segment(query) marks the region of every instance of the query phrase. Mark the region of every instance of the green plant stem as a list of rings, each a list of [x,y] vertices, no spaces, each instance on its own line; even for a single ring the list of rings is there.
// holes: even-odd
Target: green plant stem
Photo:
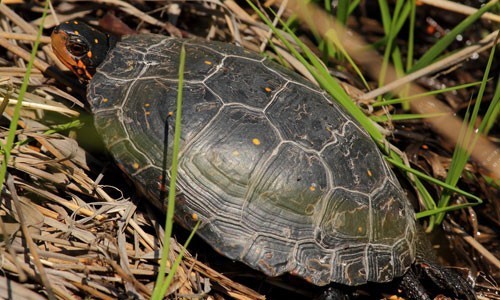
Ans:
[[[30,59],[26,68],[26,72],[23,81],[21,85],[17,102],[15,106],[13,115],[10,123],[9,130],[7,137],[6,144],[0,146],[3,153],[3,159],[2,163],[0,167],[0,188],[3,189],[8,164],[10,160],[12,148],[14,143],[17,126],[19,119],[23,99],[28,87],[32,69],[38,48],[40,43],[40,39],[43,33],[43,25],[46,18],[49,6],[49,0],[46,0],[40,24],[37,35],[31,54]]]
[[[180,54],[179,75],[178,90],[176,111],[173,150],[173,154],[171,172],[171,176],[169,185],[167,211],[166,218],[164,239],[165,243],[163,248],[159,271],[153,293],[152,299],[158,300],[163,299],[164,295],[163,291],[167,292],[165,286],[164,288],[166,265],[170,248],[170,239],[172,235],[174,219],[176,190],[176,184],[178,165],[178,158],[181,130],[182,103],[183,95],[183,80],[186,52],[183,44]],[[174,268],[171,268],[170,273],[176,272]]]

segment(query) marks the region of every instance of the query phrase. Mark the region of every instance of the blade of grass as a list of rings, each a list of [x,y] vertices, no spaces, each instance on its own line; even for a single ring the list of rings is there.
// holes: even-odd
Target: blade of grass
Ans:
[[[350,15],[352,14],[359,4],[361,0],[353,0],[350,5],[348,10],[348,14]]]
[[[434,211],[436,208],[436,204],[433,198],[424,185],[418,178],[419,177],[415,177],[413,178],[417,180],[414,180],[415,186],[421,199],[423,204],[426,211]],[[428,230],[432,230],[431,226],[434,224],[435,219],[435,215],[431,214],[429,217],[429,225],[427,228]],[[422,212],[416,213],[416,215],[417,219],[424,216],[418,215]]]
[[[164,294],[161,292],[164,290],[165,274],[168,255],[170,248],[170,238],[172,234],[174,219],[175,205],[177,172],[178,166],[178,159],[181,131],[181,126],[183,91],[184,70],[186,55],[184,44],[181,48],[180,57],[179,70],[178,74],[179,76],[177,100],[174,135],[171,174],[168,197],[167,209],[164,240],[165,240],[160,263],[160,266],[153,294],[152,299],[159,300],[164,298]],[[175,269],[171,268],[170,273],[174,273]]]
[[[405,72],[406,74],[410,70],[413,64],[414,55],[415,39],[414,41],[415,34],[416,12],[417,8],[416,7],[416,0],[411,0],[410,6],[409,17],[408,41],[407,48],[407,52]],[[407,101],[403,101],[402,106],[403,110],[408,111],[411,109],[410,105]],[[405,85],[405,87],[402,91],[402,95],[408,95],[410,89],[409,85]]]
[[[176,258],[171,268],[171,270],[163,283],[161,287],[160,295],[162,295],[166,296],[168,289],[171,284],[175,274],[175,270],[179,267],[181,261],[187,248],[195,234],[201,222],[199,219],[193,228],[192,228],[191,232]]]
[[[480,107],[485,90],[491,68],[493,63],[496,47],[492,47],[488,61],[473,109],[470,115],[470,119],[468,118],[469,112],[468,109],[466,115],[464,118],[465,121],[456,147],[452,159],[445,183],[455,186],[458,182],[469,159],[470,154],[476,143],[479,136],[479,134],[475,132],[474,125],[476,122],[479,112]],[[451,193],[445,190],[442,196],[438,203],[438,207],[441,208],[447,206],[451,198]],[[437,216],[436,223],[439,224],[442,222],[445,216],[445,213],[441,213]],[[490,107],[493,102],[492,100]]]
[[[461,33],[467,28],[480,18],[483,14],[489,10],[498,3],[498,0],[492,0],[481,8],[476,12],[466,18],[442,38],[423,55],[413,66],[408,73],[411,73],[422,68],[431,64],[433,60],[441,54],[455,39],[457,35]]]
[[[483,117],[483,121],[479,127],[479,131],[485,135],[487,135],[494,124],[498,121],[500,114],[500,78],[498,78],[496,86],[494,95],[492,100],[487,111],[486,112]]]
[[[476,86],[481,84],[481,82],[472,82],[474,83],[470,83],[451,87],[443,88],[444,89],[433,90],[425,93],[415,94],[410,96],[398,98],[395,98],[381,102],[377,102],[372,104],[371,103],[372,107],[378,107],[388,105],[398,104],[406,102],[409,100],[427,96],[432,95],[440,94],[453,91],[467,88]]]
[[[28,64],[26,68],[26,72],[19,92],[18,100],[15,106],[12,118],[10,124],[6,143],[5,145],[1,144],[0,146],[2,149],[4,159],[0,168],[0,187],[3,191],[5,181],[7,177],[7,167],[10,159],[12,147],[13,146],[23,100],[28,86],[31,73],[40,42],[47,14],[49,10],[49,0],[46,0],[45,2],[41,20]],[[23,221],[24,217],[18,204],[18,202],[14,201],[20,222],[23,234],[26,238],[27,248],[33,257],[33,262],[36,267],[36,272],[46,292],[49,300],[56,299],[54,292],[59,290],[52,286],[38,254],[36,246],[30,237],[26,226],[26,222]],[[15,190],[13,179],[10,177],[10,189]]]
[[[392,56],[396,69],[401,77],[404,72],[402,67],[403,65],[401,55],[394,47],[397,36],[401,27],[398,28],[397,25],[400,20],[405,20],[410,10],[410,3],[406,3],[406,1],[401,0],[397,0],[395,8],[392,17],[391,17],[388,6],[387,1],[383,0],[379,0],[380,7],[383,25],[386,35],[386,42],[382,64],[379,75],[379,86],[383,86],[388,66],[390,62],[389,59]]]
[[[386,157],[386,160],[397,166],[402,169],[411,173],[430,182],[438,185],[444,188],[452,191],[456,193],[464,196],[477,202],[475,203],[468,203],[463,205],[469,206],[479,205],[484,202],[478,197],[470,193],[464,191],[454,186],[448,184],[433,177],[405,165],[392,158]]]
[[[339,0],[337,6],[336,13],[337,19],[340,23],[345,25],[347,22],[347,21],[349,14],[349,0]]]
[[[389,116],[384,115],[378,116],[372,116],[370,117],[373,121],[378,122],[397,121],[408,120],[412,120],[426,118],[439,117],[444,115],[447,113],[436,113],[432,114],[392,114]]]
[[[500,112],[500,104],[499,106],[500,98],[500,78],[497,78],[497,82],[494,94],[491,102],[488,108],[478,129],[480,133],[487,134],[490,129],[497,120],[498,116]],[[494,53],[495,49],[492,49],[492,54],[491,52],[489,60],[493,61]],[[500,33],[496,35],[495,44],[497,44],[500,37]]]
[[[37,36],[32,49],[30,59],[26,68],[26,72],[22,83],[19,92],[18,100],[15,106],[12,118],[10,123],[9,130],[7,137],[6,143],[4,144],[0,142],[1,151],[3,152],[3,159],[2,163],[0,167],[0,189],[3,189],[4,182],[7,171],[7,168],[15,138],[15,132],[16,132],[23,100],[28,88],[29,82],[30,77],[37,51],[40,44],[40,40],[43,33],[43,23],[45,20],[48,11],[49,1],[47,0],[42,14],[41,24],[38,31]]]

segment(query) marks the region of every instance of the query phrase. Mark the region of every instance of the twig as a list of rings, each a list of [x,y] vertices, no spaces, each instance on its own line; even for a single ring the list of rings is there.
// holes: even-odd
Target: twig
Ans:
[[[51,283],[48,279],[45,269],[42,264],[39,257],[36,244],[33,241],[25,220],[24,215],[20,201],[17,195],[16,189],[14,185],[14,181],[10,173],[6,173],[6,185],[11,193],[14,204],[24,237],[27,244],[28,249],[33,258],[33,261],[40,277],[40,279],[46,290],[50,300],[56,300]]]
[[[462,14],[467,15],[472,15],[478,10],[472,7],[455,2],[444,0],[419,0],[417,1],[427,5],[436,7]],[[481,17],[481,18],[489,20],[496,22],[500,22],[500,16],[492,13],[486,12]]]
[[[500,269],[500,260],[497,258],[489,251],[471,236],[466,233],[466,232],[459,228],[457,224],[454,224],[454,226],[451,226],[453,232],[459,235],[468,243],[474,248],[489,261],[498,269]]]
[[[474,53],[478,53],[490,49],[494,44],[495,39],[499,32],[498,30],[493,32],[474,45],[465,48],[453,54],[430,65],[387,84],[381,87],[364,94],[356,100],[363,101],[375,98],[388,92],[404,85],[424,76],[435,73],[470,58]]]
[[[38,37],[34,34],[26,34],[16,33],[6,32],[0,31],[0,37],[7,39],[12,39],[24,41],[35,41]],[[50,37],[45,36],[41,36],[40,38],[40,42],[43,43],[47,44],[51,42],[51,41]]]

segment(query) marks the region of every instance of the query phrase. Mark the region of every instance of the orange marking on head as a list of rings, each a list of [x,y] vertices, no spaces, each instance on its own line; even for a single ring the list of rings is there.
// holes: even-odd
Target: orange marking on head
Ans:
[[[56,55],[63,63],[63,64],[71,70],[74,70],[74,67],[77,66],[77,62],[75,60],[67,50],[66,48],[66,44],[68,39],[68,35],[64,32],[59,32],[55,33],[55,32],[51,35],[52,45],[53,50]]]
[[[79,73],[77,74],[81,74],[85,73],[85,76],[89,79],[93,78],[92,77],[92,76],[88,71],[85,64],[80,60],[78,60],[76,65],[78,68],[77,72]]]

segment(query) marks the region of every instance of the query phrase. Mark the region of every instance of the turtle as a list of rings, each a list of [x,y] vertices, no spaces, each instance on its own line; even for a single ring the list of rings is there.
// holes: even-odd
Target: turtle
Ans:
[[[87,97],[97,131],[118,166],[135,184],[142,195],[161,210],[165,209],[165,193],[171,170],[174,124],[178,86],[179,53],[183,47],[186,52],[183,97],[182,129],[178,162],[175,221],[188,229],[200,222],[197,234],[218,252],[233,260],[241,262],[271,277],[287,273],[300,277],[316,286],[338,285],[357,286],[370,282],[383,283],[399,280],[410,299],[431,299],[417,276],[430,279],[439,289],[461,299],[476,299],[471,285],[458,275],[429,259],[429,243],[416,222],[413,207],[380,150],[361,125],[326,93],[298,74],[258,54],[229,43],[177,38],[154,34],[140,34],[116,37],[78,21],[69,21],[56,26],[51,36],[53,50],[58,58],[87,85]],[[319,296],[331,300],[341,293],[336,290]]]

